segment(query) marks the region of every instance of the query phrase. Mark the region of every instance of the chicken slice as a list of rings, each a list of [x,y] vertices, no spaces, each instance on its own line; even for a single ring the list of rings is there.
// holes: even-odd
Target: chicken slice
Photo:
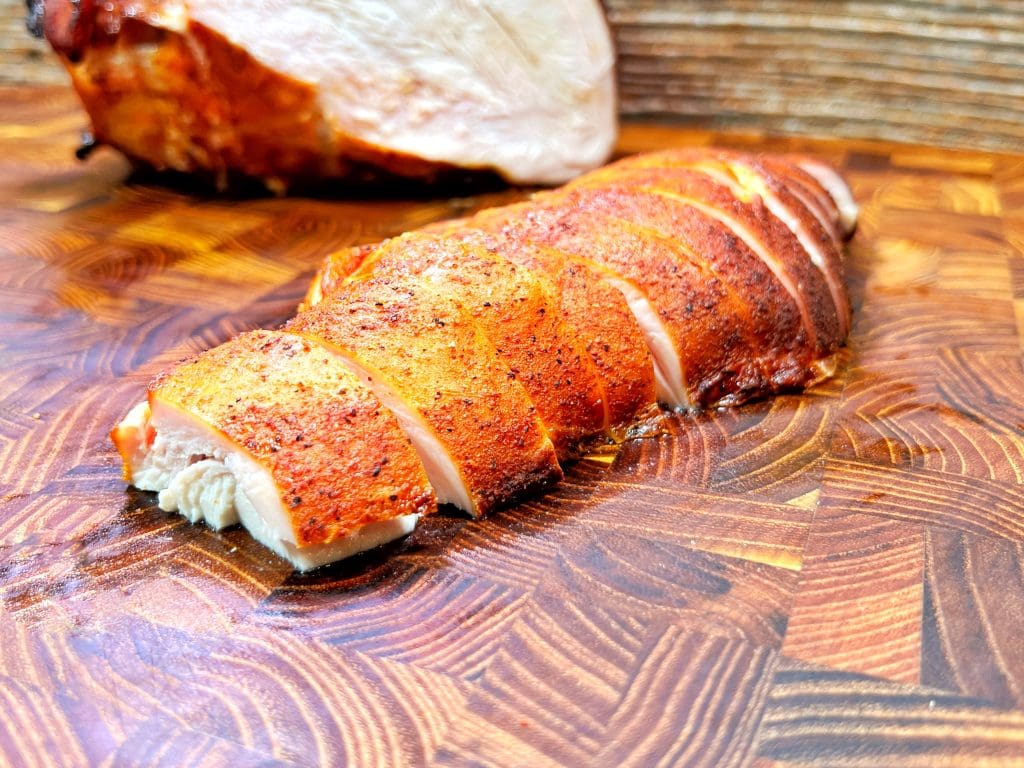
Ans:
[[[657,298],[648,293],[664,286],[665,297],[672,292],[672,263],[652,256],[645,232],[629,231],[628,224],[590,211],[582,212],[558,208],[544,208],[534,205],[527,216],[520,219],[512,211],[508,218],[499,215],[483,217],[472,222],[486,232],[493,227],[508,239],[558,251],[575,260],[585,262],[607,282],[621,293],[642,331],[651,355],[657,399],[672,408],[690,408],[696,404],[690,395],[677,349],[685,337],[664,322],[655,305]]]
[[[611,286],[594,266],[580,260],[571,259],[560,251],[506,238],[499,232],[488,232],[473,228],[467,219],[438,223],[423,230],[458,239],[495,255],[545,278],[561,316],[567,338],[579,340],[594,364],[603,393],[604,415],[602,427],[615,440],[621,439],[628,428],[650,411],[656,400],[653,366],[642,332],[620,291]],[[376,246],[361,246],[335,252],[328,256],[310,287],[303,306],[309,307],[330,296],[356,271],[373,269],[371,262],[376,258]]]
[[[561,479],[562,475],[551,440],[522,384],[512,377],[468,310],[443,291],[416,279],[395,277],[349,282],[339,287],[332,297],[299,314],[285,326],[287,331],[310,337],[359,369],[361,378],[394,413],[419,454],[438,499],[478,516]]]
[[[439,234],[412,233],[385,242],[350,275],[350,280],[389,277],[413,278],[463,305],[496,350],[497,361],[506,368],[509,376],[520,382],[534,404],[561,461],[576,457],[587,444],[607,429],[603,385],[593,362],[565,322],[552,296],[554,290],[547,279],[481,247]]]
[[[187,361],[159,377],[149,389],[148,400],[136,406],[110,434],[123,460],[127,481],[142,490],[156,491],[161,509],[177,511],[192,522],[203,520],[216,529],[241,522],[256,539],[303,571],[360,552],[411,532],[421,516],[435,510],[436,502],[419,459],[395,419],[343,361],[298,335],[258,330],[240,336]]]
[[[575,259],[560,251],[509,237],[502,232],[487,232],[466,224],[451,229],[447,234],[480,246],[526,268],[545,274],[554,286],[559,305],[569,333],[578,338],[595,364],[605,392],[606,421],[611,437],[617,441],[624,436],[628,428],[652,414],[657,401],[653,361],[643,333],[621,291],[611,285],[599,267],[582,259]]]
[[[648,168],[621,171],[614,182],[596,182],[604,192],[615,188],[625,197],[633,196],[638,206],[646,195],[653,194],[664,198],[675,206],[677,218],[705,218],[714,222],[761,259],[785,288],[799,308],[805,329],[818,357],[823,358],[833,353],[841,341],[839,315],[824,275],[814,264],[793,233],[771,214],[758,197],[752,198],[750,204],[736,198],[728,188],[705,175],[682,168],[661,169]]]
[[[706,176],[725,189],[738,201],[753,209],[755,216],[763,214],[757,207],[761,204],[788,229],[826,281],[839,321],[838,335],[844,339],[849,330],[849,301],[845,289],[840,234],[823,209],[819,200],[800,191],[803,186],[792,178],[801,172],[794,166],[785,163],[787,175],[775,174],[757,156],[725,150],[678,149],[627,158],[586,177],[598,180],[604,178],[624,180],[643,175],[645,169],[652,175],[660,175],[677,168]],[[762,229],[755,223],[754,230]]]

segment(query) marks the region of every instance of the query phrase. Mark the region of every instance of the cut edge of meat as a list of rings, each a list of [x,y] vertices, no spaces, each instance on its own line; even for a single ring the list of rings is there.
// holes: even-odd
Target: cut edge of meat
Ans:
[[[832,168],[820,161],[806,157],[801,157],[793,159],[796,165],[815,179],[826,191],[838,209],[840,226],[844,237],[849,238],[854,232],[859,213],[859,209],[852,192],[845,180]]]
[[[605,280],[622,294],[642,331],[644,339],[650,352],[654,371],[657,399],[671,409],[688,410],[696,407],[689,395],[689,389],[680,359],[680,355],[671,333],[642,289],[629,280],[596,263],[580,259],[603,274]]]
[[[126,480],[140,490],[157,492],[159,509],[180,514],[192,523],[203,521],[215,531],[240,523],[259,542],[289,562],[299,571],[307,571],[373,548],[411,533],[422,515],[415,513],[365,524],[343,538],[327,543],[298,546],[292,524],[268,469],[226,438],[217,439],[213,430],[197,431],[193,417],[151,396],[150,400],[139,402],[111,432],[111,438],[123,460]]]
[[[584,254],[568,248],[565,243],[542,239],[534,227],[542,225],[542,214],[546,213],[552,220],[543,224],[546,229],[543,234],[554,234],[564,226],[559,217],[572,212],[559,201],[560,189],[536,196],[533,202],[556,201],[548,207],[510,206],[507,210],[523,210],[531,223],[530,227],[522,231],[514,225],[508,228],[508,217],[496,213],[499,209],[486,210],[469,220],[469,226],[477,227],[484,232],[497,231],[510,240],[522,240],[532,246],[554,251],[575,262],[585,265],[621,293],[640,328],[650,353],[654,370],[657,400],[670,409],[688,410],[695,407],[687,382],[678,347],[672,332],[662,320],[656,308],[640,285],[612,265],[597,261]]]
[[[109,435],[124,461],[126,480],[141,490],[156,492],[159,508],[178,512],[191,522],[205,521],[216,530],[240,522],[256,539],[303,571],[345,557],[408,533],[422,515],[436,510],[436,499],[417,456],[397,422],[349,368],[297,334],[260,330],[247,332],[179,363],[151,383],[146,401],[134,407]]]
[[[603,435],[614,442],[621,442],[636,420],[648,419],[650,409],[658,406],[653,362],[644,333],[623,293],[636,294],[636,301],[647,304],[646,315],[653,315],[653,309],[637,288],[631,287],[616,278],[608,279],[602,266],[556,249],[525,241],[504,238],[502,233],[476,228],[472,219],[458,219],[429,226],[422,231],[459,239],[482,248],[552,281],[553,277],[535,263],[556,259],[572,270],[575,280],[594,284],[592,289],[621,304],[621,312],[615,305],[611,310],[612,315],[632,324],[629,328],[615,327],[616,332],[625,330],[625,336],[611,343],[592,333],[596,320],[578,307],[563,304],[562,311],[577,335],[604,349],[586,349],[601,375],[605,387]],[[341,283],[374,275],[376,255],[383,243],[376,246],[357,246],[329,253],[311,282],[299,310],[306,310],[330,297]],[[636,383],[626,386],[623,382],[624,373],[617,370],[613,373],[606,370],[609,361],[627,359]],[[671,389],[664,385],[665,400],[671,399]],[[631,352],[628,339],[635,339],[635,354]],[[639,365],[643,370],[634,370],[634,364]],[[597,327],[601,327],[602,318],[598,318]]]
[[[370,369],[360,362],[355,355],[343,347],[312,334],[298,330],[298,334],[328,351],[352,370],[394,416],[416,451],[439,503],[452,505],[474,517],[478,517],[480,513],[467,487],[467,481],[444,447],[442,442],[422,417],[397,394],[381,372]]]
[[[840,248],[845,236],[840,220],[839,210],[832,198],[816,178],[809,174],[794,162],[783,160],[778,157],[761,154],[751,161],[781,181],[785,187],[812,215]]]

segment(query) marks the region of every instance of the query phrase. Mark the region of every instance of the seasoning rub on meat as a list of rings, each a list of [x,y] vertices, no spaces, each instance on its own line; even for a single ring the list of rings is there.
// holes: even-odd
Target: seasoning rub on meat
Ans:
[[[682,149],[630,157],[520,203],[329,255],[310,287],[301,312],[280,330],[245,333],[164,373],[112,433],[131,485],[157,493],[160,507],[219,528],[241,522],[255,538],[304,571],[405,535],[441,502],[478,516],[542,490],[562,478],[562,465],[595,444],[619,441],[662,408],[684,409],[731,405],[809,386],[831,375],[851,321],[843,277],[843,240],[851,235],[857,213],[851,192],[835,171],[817,159],[755,155],[715,149]]]
[[[559,184],[606,161],[617,135],[614,48],[602,4],[596,0],[473,1],[360,0],[29,0],[31,28],[48,40],[65,67],[91,121],[94,141],[111,145],[137,161],[159,169],[212,174],[222,184],[235,175],[255,176],[277,191],[299,182],[392,175],[429,179],[463,169],[489,170],[515,183]]]

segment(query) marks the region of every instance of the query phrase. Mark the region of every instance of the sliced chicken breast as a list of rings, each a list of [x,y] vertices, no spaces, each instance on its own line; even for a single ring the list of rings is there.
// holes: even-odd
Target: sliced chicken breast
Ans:
[[[807,190],[807,185],[799,178],[805,174],[792,164],[774,162],[740,152],[720,150],[678,149],[627,158],[586,177],[595,180],[606,178],[622,181],[649,173],[660,175],[677,168],[705,175],[758,215],[765,215],[759,206],[765,206],[768,212],[786,227],[817,269],[822,273],[832,297],[839,323],[838,334],[844,339],[849,329],[849,301],[845,291],[841,235],[836,225],[837,211],[825,211],[818,193]],[[773,172],[768,165],[774,165],[781,173]]]
[[[312,338],[359,369],[362,381],[391,409],[414,444],[439,501],[449,503],[476,517],[560,479],[562,474],[545,427],[523,386],[510,373],[468,310],[443,291],[415,278],[393,277],[347,282],[329,299],[300,314],[285,326],[288,331]]]
[[[561,461],[575,457],[586,444],[607,430],[603,385],[593,362],[566,324],[553,298],[554,289],[545,276],[539,275],[481,247],[456,239],[427,233],[411,233],[385,242],[350,275],[350,280],[391,277],[413,278],[463,305],[495,349],[497,363],[504,366],[509,377],[519,381],[531,399]]]
[[[136,406],[110,434],[124,462],[126,480],[140,489],[158,492],[160,508],[180,513],[193,522],[204,520],[215,530],[241,522],[256,539],[303,571],[376,546],[409,533],[421,516],[435,510],[436,504],[421,463],[395,419],[343,361],[299,335],[256,330],[199,355],[164,374],[150,387],[147,401]]]
[[[305,309],[281,331],[248,333],[168,372],[112,434],[132,484],[159,492],[160,505],[219,527],[240,519],[259,539],[305,569],[407,532],[439,500],[478,516],[561,479],[559,460],[589,436],[622,435],[625,420],[642,416],[654,396],[673,408],[725,405],[814,383],[831,373],[848,324],[848,298],[842,286],[840,207],[811,173],[776,160],[711,149],[704,155],[671,151],[657,162],[636,158],[520,204],[482,212],[376,245],[346,249],[330,256],[308,292]]]

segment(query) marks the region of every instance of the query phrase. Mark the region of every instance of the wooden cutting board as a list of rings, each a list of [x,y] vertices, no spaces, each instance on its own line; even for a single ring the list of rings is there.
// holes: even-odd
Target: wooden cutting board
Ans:
[[[0,763],[16,765],[704,765],[711,766],[1024,764],[1024,372],[1024,158],[879,144],[826,143],[727,136],[642,124],[624,129],[621,152],[706,142],[813,152],[843,168],[864,208],[848,254],[856,324],[838,377],[813,391],[728,411],[676,417],[671,435],[628,443],[616,456],[579,462],[557,491],[481,522],[439,515],[402,544],[299,577],[237,529],[217,534],[155,509],[153,496],[126,490],[107,432],[164,364],[247,329],[287,319],[323,253],[526,194],[519,189],[436,200],[404,193],[287,199],[234,197],[132,177],[116,153],[102,150],[82,165],[71,158],[84,118],[66,91],[7,89],[0,133]]]

